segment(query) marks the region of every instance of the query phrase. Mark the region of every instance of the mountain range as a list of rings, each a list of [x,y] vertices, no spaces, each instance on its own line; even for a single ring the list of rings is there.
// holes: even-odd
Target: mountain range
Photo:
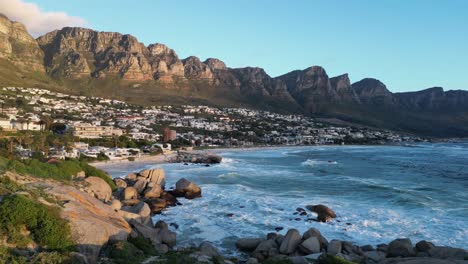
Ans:
[[[77,94],[102,96],[145,105],[158,104],[205,104],[217,106],[240,106],[286,113],[297,113],[317,117],[330,122],[353,124],[390,129],[426,136],[445,137],[468,137],[468,91],[460,90],[445,91],[439,86],[415,92],[393,93],[379,80],[368,77],[352,84],[347,74],[330,77],[322,67],[314,66],[272,78],[261,67],[229,68],[220,59],[210,58],[203,61],[193,56],[181,60],[174,50],[163,44],[157,43],[146,46],[131,35],[112,32],[100,32],[87,28],[68,27],[50,32],[34,40],[21,23],[12,21],[0,14],[0,85],[37,87]]]

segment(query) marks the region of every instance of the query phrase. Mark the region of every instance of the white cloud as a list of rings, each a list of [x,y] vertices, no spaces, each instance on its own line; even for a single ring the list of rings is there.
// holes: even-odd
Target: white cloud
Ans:
[[[86,21],[82,18],[74,16],[70,16],[64,12],[46,12],[40,9],[38,5],[33,3],[28,3],[22,0],[0,0],[0,12],[7,16],[11,20],[20,22],[24,24],[31,35],[37,37],[53,30],[62,28],[66,26],[82,26],[86,25]]]

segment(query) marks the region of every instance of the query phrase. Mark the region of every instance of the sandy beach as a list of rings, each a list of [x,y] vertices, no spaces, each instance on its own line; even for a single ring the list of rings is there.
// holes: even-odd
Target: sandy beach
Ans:
[[[157,164],[170,162],[169,161],[178,155],[174,153],[172,154],[162,154],[151,156],[144,156],[138,157],[133,161],[131,161],[127,159],[114,160],[100,161],[89,163],[92,165],[96,167],[103,167],[114,164],[136,163],[151,162]]]

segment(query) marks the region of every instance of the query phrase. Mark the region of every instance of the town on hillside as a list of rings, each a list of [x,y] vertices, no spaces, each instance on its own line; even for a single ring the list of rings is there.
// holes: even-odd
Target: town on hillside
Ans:
[[[72,95],[37,88],[5,87],[0,90],[1,111],[0,116],[0,127],[5,147],[25,158],[32,157],[36,151],[51,157],[60,159],[85,157],[92,159],[131,159],[145,155],[152,155],[156,153],[169,153],[174,149],[183,148],[250,147],[254,146],[348,144],[384,144],[425,140],[418,137],[403,135],[395,132],[361,127],[332,125],[312,118],[300,115],[285,115],[264,111],[242,108],[219,108],[207,106],[184,105],[180,106],[153,106],[145,107],[131,104],[121,101],[95,97]],[[45,139],[40,139],[39,132]]]

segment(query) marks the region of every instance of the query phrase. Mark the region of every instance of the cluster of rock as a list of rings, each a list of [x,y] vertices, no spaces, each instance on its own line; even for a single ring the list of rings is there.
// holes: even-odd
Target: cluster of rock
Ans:
[[[216,164],[221,162],[222,161],[222,157],[218,155],[212,153],[200,152],[190,152],[178,151],[178,153],[176,157],[175,155],[174,162],[185,163],[208,164]]]
[[[105,203],[129,224],[131,228],[130,236],[136,237],[141,236],[151,240],[157,251],[161,253],[166,253],[170,249],[174,247],[176,243],[176,233],[169,230],[168,225],[160,220],[154,225],[151,218],[154,214],[158,214],[167,207],[172,206],[181,205],[177,198],[182,197],[189,199],[193,199],[201,196],[201,188],[194,183],[184,178],[180,179],[172,190],[165,190],[165,174],[163,169],[148,169],[135,173],[131,173],[124,178],[116,178],[113,180],[117,188],[113,193],[109,186],[103,179],[96,177],[87,177],[83,179],[84,185],[81,189]]]
[[[259,238],[246,238],[240,239],[236,242],[236,246],[239,250],[249,253],[251,257],[246,263],[253,264],[264,261],[268,259],[288,259],[293,263],[311,263],[311,261],[319,261],[331,256],[335,256],[355,263],[378,264],[394,264],[399,263],[424,264],[429,263],[438,264],[467,263],[468,251],[463,249],[437,246],[427,241],[420,241],[414,247],[410,239],[397,239],[388,244],[380,244],[375,249],[372,245],[359,246],[347,241],[334,240],[328,241],[316,228],[311,228],[301,235],[299,231],[295,229],[289,229],[285,236],[275,233],[269,233],[265,239]]]

